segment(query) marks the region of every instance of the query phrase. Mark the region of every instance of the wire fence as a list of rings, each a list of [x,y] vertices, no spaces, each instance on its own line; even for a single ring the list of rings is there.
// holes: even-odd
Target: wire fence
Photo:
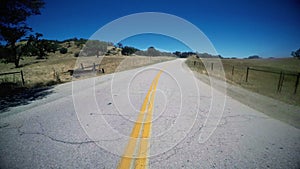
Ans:
[[[279,94],[284,94],[291,98],[295,98],[295,94],[298,100],[300,98],[299,95],[300,72],[297,72],[280,70],[270,67],[248,66],[241,62],[241,64],[237,64],[223,63],[222,68],[224,69],[222,70],[218,67],[220,66],[214,67],[215,62],[206,61],[205,66],[202,61],[198,59],[199,60],[189,60],[189,58],[186,62],[191,69],[203,74],[208,74],[212,76],[217,75],[220,71],[224,70],[227,82],[234,83],[262,94],[272,95]]]
[[[255,71],[259,72],[275,74],[279,76],[278,78],[277,91],[278,92],[280,93],[282,90],[282,89],[284,82],[292,82],[293,80],[291,79],[294,79],[294,95],[295,93],[296,95],[299,83],[300,73],[296,72],[278,71],[271,70],[253,67],[247,67],[246,76],[246,80],[244,81],[248,82],[249,80],[249,76],[250,72]],[[286,85],[289,85],[289,83],[286,83]]]
[[[21,83],[24,86],[25,85],[24,74],[22,70],[21,71],[9,72],[0,73],[0,83],[10,83],[17,84]]]

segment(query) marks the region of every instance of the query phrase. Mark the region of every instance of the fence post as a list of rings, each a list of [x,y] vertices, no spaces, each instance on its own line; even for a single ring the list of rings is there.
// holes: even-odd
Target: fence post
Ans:
[[[96,66],[94,62],[93,64],[93,71],[97,70],[96,69]]]
[[[286,74],[282,73],[282,77],[280,87],[280,92],[281,92],[284,80],[285,75]]]
[[[56,70],[55,75],[55,79],[57,82],[61,82],[61,80],[59,76],[59,74]]]
[[[213,72],[213,67],[214,63],[211,63],[211,69]]]
[[[196,65],[196,61],[194,61],[194,67]]]
[[[249,67],[247,67],[246,78],[246,82],[248,82],[248,77],[249,71]]]
[[[53,78],[55,81],[56,77],[56,72],[54,68],[53,69]]]
[[[281,84],[282,86],[281,82],[282,84],[283,72],[281,72],[280,75],[278,83],[277,92],[279,92],[280,94],[281,90]]]
[[[231,73],[233,77],[234,73],[234,66],[232,66],[232,73]]]
[[[22,82],[23,87],[25,84],[24,75],[22,70],[20,71]]]
[[[294,94],[296,94],[299,82],[300,77],[300,73],[298,73],[296,80],[295,87]]]
[[[81,64],[81,69],[84,70],[84,67],[82,63]]]
[[[102,68],[102,73],[105,73],[104,68]]]

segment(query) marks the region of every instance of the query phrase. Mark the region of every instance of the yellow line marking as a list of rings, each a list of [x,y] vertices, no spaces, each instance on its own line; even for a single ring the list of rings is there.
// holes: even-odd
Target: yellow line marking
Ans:
[[[131,133],[130,138],[124,153],[121,159],[117,168],[120,169],[126,169],[133,168],[143,169],[148,167],[148,158],[147,158],[149,151],[149,140],[151,132],[153,111],[154,101],[158,81],[162,73],[160,70],[152,82],[142,105],[141,109],[134,127]]]

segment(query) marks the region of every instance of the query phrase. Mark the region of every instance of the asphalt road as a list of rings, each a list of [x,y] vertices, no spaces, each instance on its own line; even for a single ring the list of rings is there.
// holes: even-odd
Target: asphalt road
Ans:
[[[77,81],[60,85],[48,90],[43,98],[32,101],[28,104],[11,108],[0,114],[0,168],[300,168],[300,131],[296,128],[277,120],[271,118],[227,96],[224,92],[215,90],[208,85],[196,79],[184,64],[184,60],[179,59],[150,66],[89,79]]]

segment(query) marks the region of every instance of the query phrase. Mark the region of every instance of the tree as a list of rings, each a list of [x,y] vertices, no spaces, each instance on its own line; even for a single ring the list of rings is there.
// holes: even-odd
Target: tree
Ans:
[[[25,22],[29,16],[34,15],[39,15],[40,13],[40,8],[44,7],[44,2],[41,0],[1,0],[0,3],[0,40],[2,41],[6,41],[6,46],[11,48],[13,60],[17,68],[19,65],[20,57],[17,51],[20,47],[15,43],[23,37],[30,31],[32,31],[32,28],[28,27],[26,23]]]
[[[60,49],[60,53],[62,54],[66,54],[68,51],[68,49],[63,47],[63,48]]]
[[[122,48],[122,52],[121,50],[122,55],[131,55],[136,52],[139,51],[139,50],[133,47],[125,46],[126,47]]]
[[[300,59],[300,48],[296,51],[292,51],[291,55],[296,58]]]
[[[248,59],[259,59],[261,58],[257,55],[251,55],[253,56],[249,56]]]
[[[177,51],[172,53],[178,57],[182,56],[181,55],[181,52]]]
[[[44,59],[47,54],[48,53],[53,52],[54,54],[56,50],[57,51],[59,47],[59,45],[57,41],[52,41],[44,39],[40,39],[43,35],[39,33],[34,34],[36,35],[31,35],[27,38],[27,42],[24,50],[25,50],[24,54],[28,56],[37,56],[37,59]]]

